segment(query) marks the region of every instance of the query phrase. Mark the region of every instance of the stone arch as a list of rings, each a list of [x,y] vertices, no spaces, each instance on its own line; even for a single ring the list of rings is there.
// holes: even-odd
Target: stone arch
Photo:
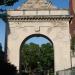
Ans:
[[[52,39],[47,36],[43,34],[32,34],[28,36],[22,41],[20,48],[21,50],[21,48],[25,41],[26,41],[32,37],[37,36],[37,37],[41,36],[45,38],[51,42],[53,46],[53,42]]]
[[[71,68],[71,64],[70,60],[71,62],[70,53],[70,39],[69,26],[69,22],[72,18],[72,16],[63,16],[66,14],[68,15],[68,11],[66,10],[53,10],[35,11],[31,10],[33,11],[28,10],[30,11],[19,11],[15,10],[17,11],[7,11],[10,13],[7,13],[11,16],[8,16],[8,21],[9,25],[10,33],[7,38],[7,48],[8,46],[7,55],[7,59],[8,59],[10,63],[14,64],[17,68],[18,71],[19,69],[19,62],[20,54],[19,56],[20,47],[22,43],[22,40],[23,42],[25,38],[26,39],[29,35],[33,34],[31,35],[36,34],[41,34],[45,35],[52,40],[54,47],[54,63],[55,75],[56,75],[56,72],[61,71],[65,69],[67,69]],[[74,62],[75,60],[73,60],[73,66],[75,66]],[[14,16],[13,13],[17,15],[19,16]],[[17,12],[18,14],[15,13]],[[61,16],[58,15],[63,15]],[[61,60],[62,58],[62,62]],[[56,12],[58,13],[55,13]]]
[[[32,38],[32,37],[43,37],[48,40],[51,44],[52,45],[53,49],[54,50],[54,44],[53,44],[53,40],[46,35],[43,34],[31,34],[31,35],[29,35],[22,42],[20,46],[19,57],[20,59],[19,59],[19,72],[20,72],[20,68],[21,68],[21,50],[24,44],[26,41],[29,40],[30,38]],[[53,58],[54,62],[53,63],[54,63],[54,66],[53,67],[55,67],[55,60]],[[53,55],[55,59],[55,57],[53,52]],[[55,70],[55,68],[53,68]],[[54,51],[53,51],[54,52]]]

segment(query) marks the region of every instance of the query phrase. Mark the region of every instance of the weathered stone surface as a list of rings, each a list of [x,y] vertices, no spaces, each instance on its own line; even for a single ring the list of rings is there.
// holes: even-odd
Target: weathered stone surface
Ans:
[[[43,10],[56,9],[56,7],[52,5],[51,1],[50,3],[46,0],[28,0],[27,2],[23,4],[20,8],[17,9],[22,10]]]
[[[50,4],[45,0],[29,0],[24,4],[17,10],[15,11],[8,11],[9,17],[8,15],[8,20],[9,24],[10,32],[8,36],[8,40],[7,45],[8,43],[8,49],[7,53],[9,62],[10,62],[16,66],[19,71],[20,64],[19,66],[20,62],[20,49],[21,51],[20,47],[22,43],[24,40],[25,39],[29,36],[35,34],[39,34],[43,35],[42,34],[46,36],[53,42],[54,48],[54,63],[55,75],[57,71],[65,70],[66,69],[71,68],[72,63],[71,65],[70,49],[70,39],[69,26],[69,22],[71,19],[72,18],[67,11],[63,10],[54,10],[56,9],[50,2]],[[53,10],[51,12],[51,9],[55,9]],[[17,16],[15,15],[17,12]],[[25,11],[26,10],[28,11]],[[39,11],[36,11],[37,10]],[[18,15],[19,14],[21,15]]]
[[[54,59],[55,67],[54,65],[55,69],[55,72],[58,71],[66,69],[71,68],[70,57],[70,41],[69,26],[69,21],[67,20],[63,20],[61,19],[60,21],[58,20],[51,21],[47,22],[48,21],[44,22],[45,21],[41,22],[43,21],[39,22],[41,21],[37,22],[17,22],[15,21],[11,22],[11,21],[9,22],[10,28],[10,33],[8,37],[8,49],[9,47],[8,54],[8,58],[11,63],[16,65],[19,70],[20,57],[19,59],[20,55],[20,49],[21,43],[22,43],[24,39],[33,34],[42,34],[46,36],[51,40],[52,40],[54,47]],[[62,62],[61,60],[62,58]]]
[[[34,15],[32,16],[41,15],[47,15],[45,16],[49,15],[47,16],[51,15],[49,16],[53,15],[57,16],[55,15],[69,15],[69,11],[67,10],[62,9],[64,10],[55,9],[57,10],[43,10],[39,11],[41,10],[30,11],[32,10],[28,11],[22,10],[24,11],[16,10],[11,10],[7,11],[8,15],[11,16],[29,16]],[[56,12],[57,12],[57,13],[56,14]]]

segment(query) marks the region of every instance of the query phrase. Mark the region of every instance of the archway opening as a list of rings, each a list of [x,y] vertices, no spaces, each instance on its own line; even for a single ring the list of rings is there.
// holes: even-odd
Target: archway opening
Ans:
[[[33,35],[32,35],[28,37],[22,42],[20,50],[20,72],[21,74],[34,75],[54,75],[54,50],[52,41],[46,36],[45,35],[37,34],[38,35],[35,34]]]

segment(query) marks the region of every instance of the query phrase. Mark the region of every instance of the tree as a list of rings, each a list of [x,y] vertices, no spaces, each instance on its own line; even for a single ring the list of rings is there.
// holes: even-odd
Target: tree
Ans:
[[[40,65],[41,64],[44,71],[45,72],[49,74],[50,71],[50,74],[51,75],[52,72],[53,74],[54,70],[54,52],[52,44],[51,46],[50,43],[46,43],[48,44],[42,44],[41,49],[40,61]],[[46,75],[46,74],[45,73],[45,75]]]
[[[75,55],[75,36],[71,38],[71,45],[72,55]]]
[[[75,37],[72,37],[71,40],[71,48],[74,52],[75,50]]]
[[[0,42],[0,61],[4,61],[4,52],[2,50],[2,46]]]
[[[17,0],[0,0],[0,6],[3,5],[8,6],[15,5],[13,4],[19,1]],[[7,11],[6,11],[2,9],[0,9],[0,18],[1,18],[7,23],[8,22],[7,19]]]
[[[44,68],[48,69],[50,66],[51,68],[51,66],[53,62],[50,62],[54,60],[54,55],[53,48],[48,42],[47,44],[43,44],[41,47],[41,54],[42,58],[41,56],[42,64],[43,68],[46,69]]]
[[[22,70],[24,70],[24,72],[28,70],[29,72],[38,71],[39,72],[40,71],[41,72],[45,70],[47,71],[51,69],[53,72],[54,64],[54,57],[53,46],[51,45],[49,44],[51,43],[43,44],[40,46],[36,44],[32,43],[29,44],[24,44],[21,51],[22,56],[21,54],[22,60],[21,58],[22,64],[21,62],[22,66]]]
[[[21,50],[22,56],[21,55],[22,59],[22,61],[21,59],[22,63],[23,67],[22,68],[27,71],[27,69],[30,73],[31,72],[37,67],[38,57],[38,53],[39,45],[32,43],[28,44],[25,44],[22,48],[22,52]],[[23,68],[24,67],[26,68]]]
[[[18,1],[19,0],[0,0],[0,5],[4,5],[9,6],[14,4],[14,3]]]
[[[5,54],[2,50],[2,46],[0,42],[0,75],[17,75],[17,70],[15,66],[11,64],[6,61],[5,60],[4,55],[5,57]]]
[[[0,42],[0,51],[2,51],[2,46]]]

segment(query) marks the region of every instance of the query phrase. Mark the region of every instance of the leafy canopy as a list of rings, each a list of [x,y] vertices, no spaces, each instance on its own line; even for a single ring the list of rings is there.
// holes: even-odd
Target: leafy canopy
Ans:
[[[30,68],[31,70],[35,69],[39,71],[42,71],[46,69],[47,70],[53,67],[54,65],[54,57],[53,46],[51,45],[49,44],[51,43],[43,44],[40,46],[36,44],[32,43],[28,44],[24,44],[21,51],[21,56],[22,60],[21,58],[23,68],[25,66],[24,70],[25,69],[28,68],[26,69]]]
[[[18,1],[19,0],[0,0],[0,5],[4,5],[9,6],[14,4],[14,3]]]
[[[2,46],[0,42],[0,51],[2,51]]]

